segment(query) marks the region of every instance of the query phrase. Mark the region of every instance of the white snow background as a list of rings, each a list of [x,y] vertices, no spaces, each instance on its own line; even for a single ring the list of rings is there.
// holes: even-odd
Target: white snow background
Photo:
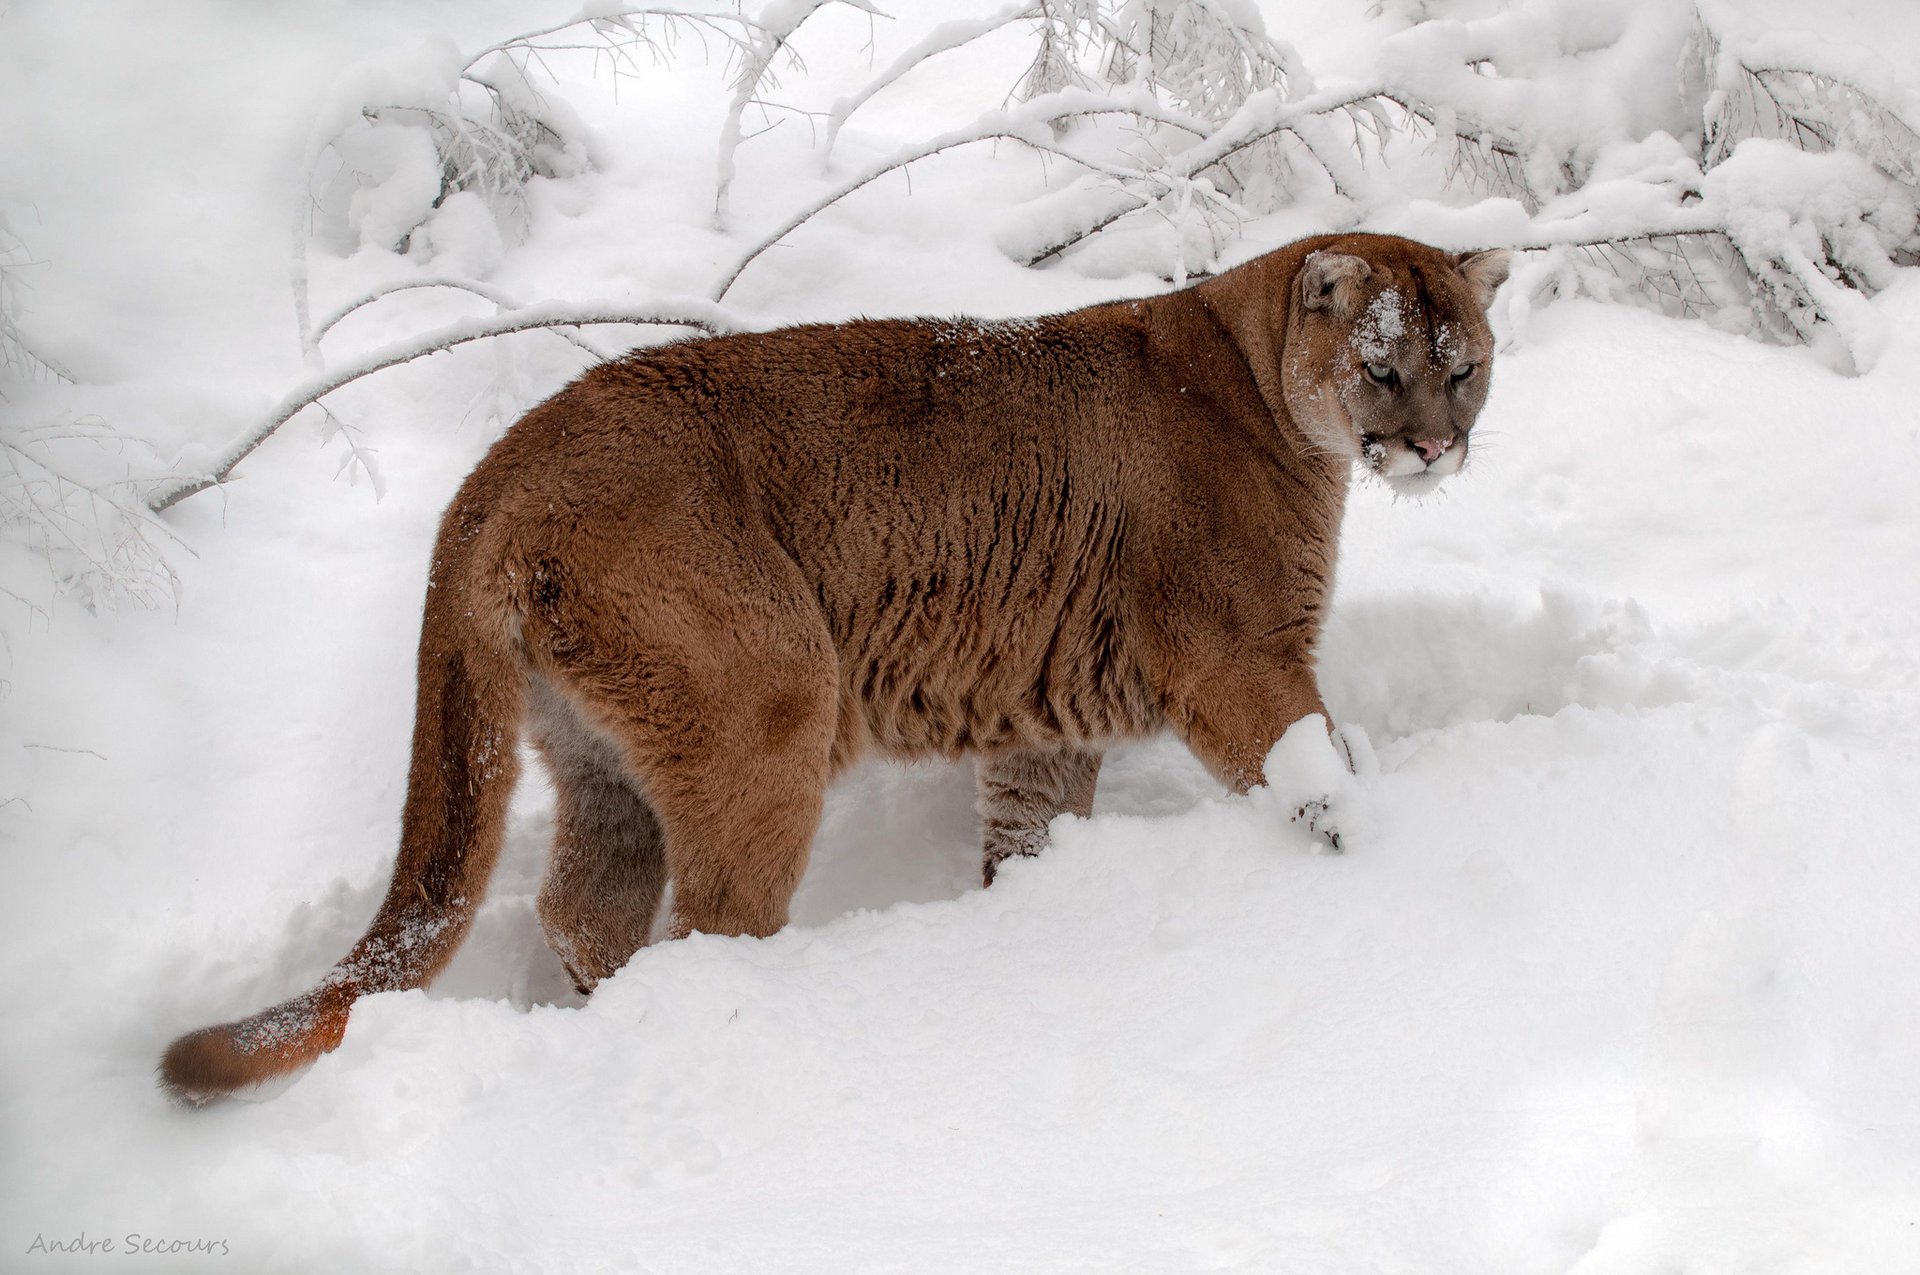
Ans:
[[[1914,1272],[1920,1261],[1920,275],[1904,271],[1867,305],[1882,345],[1864,376],[1837,373],[1832,358],[1592,300],[1497,315],[1504,343],[1469,471],[1421,504],[1355,489],[1320,676],[1361,765],[1337,784],[1348,853],[1325,856],[1285,816],[1292,790],[1226,798],[1172,740],[1117,750],[1091,819],[1056,823],[1053,847],[981,891],[968,767],[865,765],[835,789],[789,929],[766,941],[702,938],[650,947],[584,1004],[544,947],[532,909],[552,807],[536,769],[517,800],[506,858],[461,957],[432,990],[363,1000],[339,1050],[269,1096],[187,1113],[164,1102],[151,1069],[170,1037],[308,987],[362,929],[387,880],[404,780],[419,599],[437,513],[503,425],[584,366],[580,353],[546,332],[472,345],[364,379],[328,401],[376,458],[384,495],[334,474],[345,451],[308,412],[245,461],[232,483],[170,510],[173,599],[91,611],[51,585],[9,614],[0,735],[0,1270],[876,1272]],[[474,200],[449,200],[403,258],[378,240],[419,210],[422,163],[399,130],[365,140],[363,188],[293,233],[315,132],[503,37],[572,17],[571,5],[455,0],[402,4],[17,2],[0,8],[0,207],[15,238],[20,330],[75,379],[12,382],[0,411],[83,428],[97,422],[187,459],[236,435],[304,374],[287,267],[298,242],[316,312],[403,279],[474,274],[521,301],[698,295],[748,243],[827,187],[808,118],[776,110],[740,148],[728,231],[713,228],[714,154],[728,91],[724,56],[692,40],[621,78],[586,54],[557,57],[544,91],[576,116],[586,149],[529,186],[528,237],[515,245]],[[1020,203],[1073,175],[1006,144],[960,150],[883,179],[812,221],[748,269],[727,302],[767,324],[868,314],[1034,314],[1167,286],[1126,256],[1029,271],[996,246]],[[927,64],[861,109],[837,143],[837,174],[972,119],[1019,78],[1019,42],[991,39]],[[900,0],[890,21],[825,13],[808,25],[779,99],[822,112],[958,7]],[[1905,0],[1748,8],[1788,48],[1796,21],[1920,91],[1920,19]],[[1332,76],[1411,6],[1273,2],[1266,25]],[[457,292],[411,291],[346,319],[326,348],[335,359],[493,308]],[[1309,207],[1246,223],[1231,261],[1319,228]],[[212,1253],[128,1253],[142,1242],[219,1241]],[[613,349],[665,331],[593,329]],[[1459,215],[1432,206],[1429,234],[1459,233]]]

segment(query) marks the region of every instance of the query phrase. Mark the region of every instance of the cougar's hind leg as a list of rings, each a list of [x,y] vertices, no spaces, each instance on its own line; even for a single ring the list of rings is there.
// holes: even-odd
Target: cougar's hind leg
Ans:
[[[1067,811],[1085,817],[1091,810],[1102,753],[1065,747],[1057,751],[1007,750],[977,758],[977,806],[983,830],[983,883],[991,885],[1000,863],[1010,856],[1036,854],[1046,843],[1048,826],[1056,815]]]
[[[550,676],[594,731],[612,742],[640,784],[664,834],[666,866],[675,887],[672,933],[770,934],[786,923],[790,899],[803,873],[831,772],[838,708],[838,663],[825,621],[798,568],[773,545],[739,536],[725,541],[682,542],[578,588],[591,605],[563,615],[555,631],[528,627]]]
[[[750,691],[734,702],[734,716],[714,737],[715,751],[699,760],[656,769],[654,783],[668,828],[669,860],[675,884],[672,930],[676,938],[691,933],[768,935],[786,925],[790,902],[804,872],[829,781],[837,685],[830,669],[807,672],[789,667],[778,680],[761,684],[773,689]]]
[[[668,878],[662,827],[615,743],[587,726],[557,691],[541,679],[531,689],[533,735],[556,789],[555,826],[550,858],[538,899],[538,913],[549,944],[583,994],[624,965],[647,940]]]

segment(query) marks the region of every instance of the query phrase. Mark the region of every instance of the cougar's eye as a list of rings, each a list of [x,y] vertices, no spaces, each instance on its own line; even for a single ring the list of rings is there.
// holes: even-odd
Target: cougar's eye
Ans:
[[[1457,385],[1470,379],[1474,374],[1477,368],[1477,364],[1469,363],[1454,369],[1451,375],[1451,381]]]
[[[1389,364],[1373,362],[1368,362],[1365,366],[1365,370],[1370,379],[1381,385],[1391,385],[1395,378],[1395,371]]]

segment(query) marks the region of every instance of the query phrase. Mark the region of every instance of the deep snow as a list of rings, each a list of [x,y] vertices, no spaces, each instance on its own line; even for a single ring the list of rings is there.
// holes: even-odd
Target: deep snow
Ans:
[[[333,404],[377,452],[385,497],[340,479],[303,420],[245,462],[244,480],[175,508],[178,607],[92,615],[68,602],[14,629],[0,744],[7,889],[0,897],[0,1269],[873,1271],[1898,1272],[1920,1269],[1920,860],[1920,278],[1905,276],[1873,302],[1889,344],[1869,375],[1843,378],[1818,357],[1619,307],[1569,301],[1511,322],[1468,472],[1420,504],[1356,489],[1321,670],[1326,699],[1362,763],[1337,798],[1348,854],[1329,856],[1285,817],[1296,791],[1226,799],[1172,741],[1122,749],[1108,762],[1094,819],[1059,823],[1052,848],[981,892],[967,769],[867,765],[836,789],[789,930],[764,942],[701,938],[649,948],[583,1005],[542,943],[532,909],[551,798],[531,780],[475,935],[434,990],[363,1001],[341,1049],[266,1099],[186,1114],[161,1101],[150,1068],[168,1037],[306,987],[358,934],[386,882],[404,773],[418,597],[436,514],[500,425],[581,366],[560,340],[529,334],[379,374]],[[319,15],[307,8],[20,6],[0,14],[8,221],[44,260],[23,312],[85,383],[11,387],[2,411],[94,413],[168,448],[222,442],[303,374],[285,286],[289,207],[310,122],[344,65],[404,66],[429,33],[470,48],[568,10],[500,2]],[[801,141],[748,140],[739,157],[733,239],[709,222],[722,75],[688,51],[636,81],[569,80],[564,96],[590,129],[591,170],[532,188],[534,236],[498,249],[457,207],[436,232],[443,250],[520,299],[689,294],[824,180]],[[1049,180],[1038,165],[978,147],[873,186],[754,265],[729,302],[774,321],[889,313],[1026,314],[1161,285],[1015,267],[994,245],[995,217]],[[966,119],[1018,72],[990,41],[875,98],[838,142],[848,165]],[[407,293],[342,323],[335,358],[488,308],[447,294]],[[312,254],[315,311],[426,266],[351,246]],[[841,22],[789,91],[822,110],[867,74],[864,22]],[[49,1257],[32,1246],[80,1237],[222,1240],[214,1255]],[[1330,48],[1353,38],[1332,4],[1302,18]],[[1248,252],[1304,229],[1285,215],[1248,226]],[[925,20],[875,26],[879,67]]]

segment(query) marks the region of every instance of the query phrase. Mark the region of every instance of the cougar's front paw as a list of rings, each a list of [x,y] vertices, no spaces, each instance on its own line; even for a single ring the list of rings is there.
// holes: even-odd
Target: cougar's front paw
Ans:
[[[1326,853],[1342,854],[1343,848],[1340,834],[1326,798],[1307,800],[1295,809],[1292,822],[1304,824],[1309,831],[1316,833],[1324,843]]]
[[[1312,848],[1330,854],[1343,852],[1349,844],[1357,847],[1364,841],[1368,820],[1366,791],[1378,768],[1364,730],[1352,725],[1331,731],[1320,716],[1312,716],[1292,725],[1270,752],[1265,765],[1271,799],[1287,821],[1313,833]]]

